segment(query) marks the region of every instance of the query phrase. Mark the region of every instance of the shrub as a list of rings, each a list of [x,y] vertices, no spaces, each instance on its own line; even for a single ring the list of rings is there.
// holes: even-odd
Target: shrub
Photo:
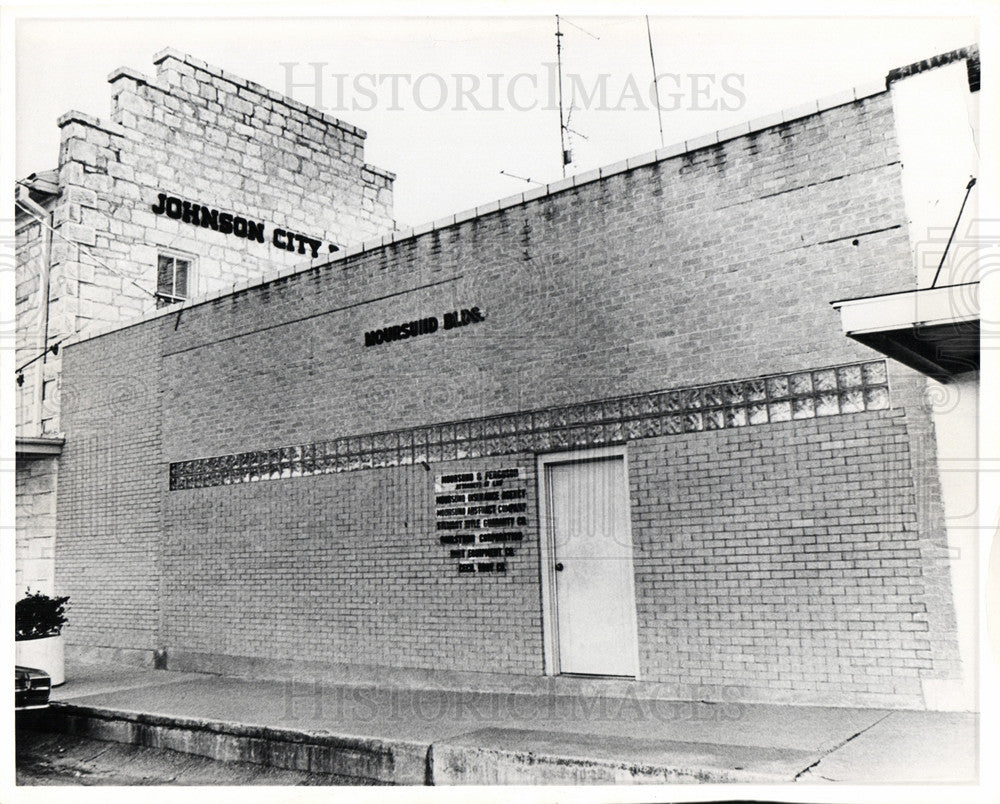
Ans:
[[[16,603],[15,612],[15,640],[29,640],[59,635],[67,619],[65,612],[69,597],[51,597],[40,592],[31,594],[30,589],[28,594]]]

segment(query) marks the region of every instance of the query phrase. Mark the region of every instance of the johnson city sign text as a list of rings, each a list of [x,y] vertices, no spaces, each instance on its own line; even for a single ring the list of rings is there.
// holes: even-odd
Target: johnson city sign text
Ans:
[[[156,204],[152,205],[152,211],[158,215],[165,215],[169,218],[181,220],[187,223],[260,243],[266,243],[266,224],[233,213],[225,212],[197,203],[160,193]],[[273,246],[286,251],[302,254],[310,253],[312,258],[318,258],[323,241],[280,228],[275,227],[270,239]],[[328,252],[338,251],[339,247],[332,243],[328,245]]]

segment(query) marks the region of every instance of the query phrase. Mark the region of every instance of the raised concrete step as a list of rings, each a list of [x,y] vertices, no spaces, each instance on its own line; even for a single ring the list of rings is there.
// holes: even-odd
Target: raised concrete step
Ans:
[[[124,712],[106,708],[55,702],[47,726],[62,733],[94,739],[171,750],[223,761],[247,762],[284,769],[337,775],[400,785],[423,785],[428,783],[427,762],[429,742],[373,739],[332,734],[327,732],[254,726],[193,718]]]
[[[326,731],[254,726],[195,718],[120,711],[104,707],[58,702],[53,705],[47,727],[74,736],[176,751],[221,761],[253,763],[277,768],[327,774],[398,785],[616,784],[698,782],[789,782],[821,757],[823,752],[756,746],[748,746],[523,729],[486,728],[436,740],[377,739],[335,734]]]

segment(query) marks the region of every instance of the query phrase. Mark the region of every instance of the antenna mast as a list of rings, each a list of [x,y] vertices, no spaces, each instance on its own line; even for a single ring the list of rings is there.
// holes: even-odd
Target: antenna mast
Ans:
[[[661,147],[665,146],[662,122],[662,112],[658,92],[658,79],[655,64],[649,17],[650,16],[646,15],[646,22],[648,42],[653,75],[654,96],[657,109]]]
[[[566,174],[566,165],[571,162],[571,153],[566,149],[565,142],[565,127],[563,113],[562,70],[561,63],[561,38],[563,35],[560,28],[560,18],[558,14],[556,15],[557,29],[556,33],[557,47],[558,88],[560,127],[561,161],[563,178]]]

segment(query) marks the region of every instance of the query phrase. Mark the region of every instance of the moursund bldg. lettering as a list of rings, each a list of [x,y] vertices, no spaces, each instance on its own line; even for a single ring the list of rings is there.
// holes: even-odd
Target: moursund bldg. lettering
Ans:
[[[428,317],[372,330],[365,333],[364,342],[367,347],[434,333],[441,329],[441,323],[436,316]],[[485,319],[485,313],[478,307],[445,312],[442,317],[444,331],[481,322]]]
[[[269,239],[273,247],[301,254],[310,254],[312,258],[318,258],[323,241],[277,227],[273,231],[270,238],[266,236],[266,224],[232,213],[222,211],[160,192],[157,198],[157,203],[151,206],[154,214],[161,215],[193,225],[264,244]],[[329,252],[338,251],[339,247],[331,243],[327,245]]]

